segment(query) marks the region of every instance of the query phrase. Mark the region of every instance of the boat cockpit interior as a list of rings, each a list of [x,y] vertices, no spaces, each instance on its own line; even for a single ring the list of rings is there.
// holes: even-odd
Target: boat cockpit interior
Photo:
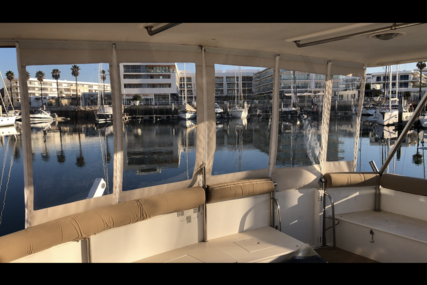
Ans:
[[[79,262],[88,263],[111,262],[207,263],[302,262],[327,263],[347,256],[347,262],[427,262],[427,180],[384,172],[427,99],[425,95],[401,133],[395,145],[379,169],[372,163],[372,171],[357,172],[360,126],[366,82],[366,68],[420,61],[426,58],[427,30],[423,23],[142,23],[1,23],[0,28],[0,47],[16,47],[22,107],[21,112],[24,167],[25,229],[0,237],[0,262]],[[108,63],[110,71],[114,145],[112,185],[109,192],[101,196],[45,207],[37,206],[33,173],[29,99],[25,68],[36,65],[52,65],[93,64]],[[192,175],[171,182],[167,180],[137,188],[125,189],[125,163],[128,153],[124,129],[120,68],[123,63],[141,63],[194,62],[195,70],[197,116],[194,137],[195,158]],[[269,68],[273,71],[271,109],[265,136],[253,135],[266,140],[268,160],[258,169],[223,173],[215,167],[216,154],[217,128],[215,110],[215,65],[227,65]],[[280,155],[292,146],[282,134],[284,128],[279,118],[279,100],[280,70],[293,70],[323,75],[324,87],[319,107],[321,111],[315,137],[307,130],[306,141],[312,144],[302,146],[311,163],[301,166],[279,165]],[[333,158],[336,135],[329,125],[332,102],[333,77],[340,75],[359,77],[361,82],[354,114],[349,114],[352,123],[350,133],[355,142],[348,147],[355,154],[339,160]]]

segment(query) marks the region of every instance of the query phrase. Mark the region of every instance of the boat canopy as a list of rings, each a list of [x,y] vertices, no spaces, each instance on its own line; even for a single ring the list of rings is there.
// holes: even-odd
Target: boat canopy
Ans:
[[[128,191],[122,191],[123,170],[123,150],[122,103],[119,70],[120,63],[161,62],[193,62],[196,67],[196,86],[200,87],[196,96],[197,110],[197,143],[194,176],[199,174],[200,167],[206,166],[206,183],[217,183],[235,181],[240,179],[270,177],[281,185],[280,191],[305,188],[317,188],[320,175],[329,172],[354,172],[358,140],[355,140],[355,158],[351,161],[326,161],[330,107],[333,75],[348,75],[362,78],[359,105],[362,106],[367,67],[414,62],[425,58],[425,41],[427,30],[424,25],[413,25],[394,30],[404,35],[388,41],[375,38],[362,32],[396,26],[396,23],[371,23],[353,24],[331,23],[285,23],[273,24],[229,23],[181,24],[150,37],[145,28],[152,25],[154,30],[165,24],[137,23],[68,23],[60,24],[38,23],[1,23],[0,28],[0,47],[16,47],[22,99],[22,117],[23,125],[22,138],[24,142],[24,168],[26,215],[26,227],[35,225],[79,212],[188,187],[189,180]],[[65,205],[35,211],[33,207],[34,195],[31,149],[28,88],[25,83],[26,67],[33,65],[88,64],[108,62],[111,76],[114,140],[114,166],[113,195],[78,201]],[[216,119],[214,109],[215,99],[212,93],[215,88],[215,64],[261,67],[275,69],[268,168],[214,176],[212,170],[216,139]],[[295,168],[275,169],[278,144],[279,69],[293,70],[326,75],[323,103],[322,136],[320,164]],[[358,139],[361,109],[360,106],[355,134]],[[362,35],[338,40],[331,39],[354,34]]]

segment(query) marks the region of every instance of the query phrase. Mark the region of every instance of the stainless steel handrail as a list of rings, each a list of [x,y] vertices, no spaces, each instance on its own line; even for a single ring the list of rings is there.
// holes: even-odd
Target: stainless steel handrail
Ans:
[[[278,230],[281,231],[281,222],[280,211],[280,207],[277,201],[278,200],[273,197],[271,197],[271,201],[272,199],[276,205],[277,213],[278,226]]]
[[[413,114],[407,123],[404,129],[397,140],[394,147],[393,147],[381,168],[379,171],[379,174],[382,175],[393,157],[398,149],[400,148],[401,143],[416,119],[418,119],[419,114],[425,105],[427,101],[427,92],[426,92],[423,97],[421,101],[419,102],[417,107]]]
[[[322,177],[319,182],[320,182],[323,191],[325,195],[329,197],[332,211],[332,219],[333,239],[333,246],[334,250],[336,248],[336,244],[335,227],[336,226],[335,222],[334,203],[332,198],[330,194],[326,192],[326,180]],[[323,198],[323,221],[322,240],[322,246],[326,246],[326,209],[325,211],[326,205],[326,200],[327,199]]]

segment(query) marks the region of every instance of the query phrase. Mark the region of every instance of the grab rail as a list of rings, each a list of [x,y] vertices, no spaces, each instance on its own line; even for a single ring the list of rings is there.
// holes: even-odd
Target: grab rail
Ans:
[[[332,198],[330,194],[326,192],[326,180],[322,177],[319,182],[323,191],[325,195],[329,197],[332,211],[332,219],[333,239],[333,247],[335,250],[336,246],[335,227],[336,226],[335,222],[334,203]],[[325,212],[326,204],[326,200],[324,197],[323,202],[323,222],[322,241],[322,247],[327,245],[326,244],[326,236],[325,238],[326,232],[326,210]]]
[[[278,200],[273,197],[270,198],[273,200],[276,205],[277,212],[278,228],[276,225],[274,228],[279,230],[280,232],[281,230],[281,222],[280,211],[280,207],[277,201]]]

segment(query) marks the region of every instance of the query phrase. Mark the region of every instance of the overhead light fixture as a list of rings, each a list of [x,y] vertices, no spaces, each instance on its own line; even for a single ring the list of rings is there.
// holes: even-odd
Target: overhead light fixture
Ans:
[[[153,26],[146,26],[145,28],[150,36],[152,36],[166,30],[182,23],[170,23],[168,24],[163,26],[155,30],[153,30]]]
[[[404,28],[417,25],[423,24],[425,23],[407,23],[396,25],[396,23],[395,23],[391,26],[367,31],[363,32],[355,33],[347,35],[332,38],[316,41],[301,44],[299,40],[294,41],[294,42],[298,48],[321,44],[336,41],[367,35],[377,34],[381,37],[383,34],[382,38],[378,39],[386,40],[394,38],[392,35],[387,35],[390,34],[401,34],[399,33],[393,33],[379,34],[377,33],[386,32],[391,30],[395,30],[400,28]]]
[[[399,37],[403,36],[406,33],[384,33],[382,34],[375,34],[370,36],[370,38],[382,40],[390,40]]]

